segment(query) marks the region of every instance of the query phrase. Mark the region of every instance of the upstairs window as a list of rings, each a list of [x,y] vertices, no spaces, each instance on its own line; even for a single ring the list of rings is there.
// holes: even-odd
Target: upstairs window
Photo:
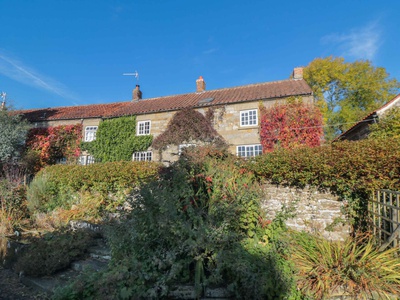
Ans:
[[[259,144],[255,145],[245,145],[237,146],[237,156],[242,157],[246,157],[244,158],[250,157],[254,157],[262,154],[262,146]]]
[[[96,134],[98,127],[99,126],[86,126],[85,129],[85,137],[84,141],[87,142],[88,142],[92,141],[96,139]]]
[[[152,151],[147,151],[143,152],[134,152],[133,155],[133,161],[152,161]]]
[[[150,133],[151,125],[151,121],[139,121],[137,125],[137,135],[149,135]]]
[[[257,126],[258,122],[257,111],[257,109],[254,109],[250,110],[240,111],[240,126]]]

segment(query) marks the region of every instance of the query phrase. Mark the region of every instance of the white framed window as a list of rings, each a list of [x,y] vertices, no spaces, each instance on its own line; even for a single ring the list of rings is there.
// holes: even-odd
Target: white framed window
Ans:
[[[252,110],[248,110],[240,111],[240,126],[257,126],[258,122],[257,109],[250,109]]]
[[[79,164],[84,165],[89,165],[95,163],[95,160],[93,156],[89,155],[81,155],[79,158]]]
[[[182,152],[185,148],[192,147],[196,147],[196,144],[180,144],[178,147],[178,153],[180,156]]]
[[[85,129],[85,137],[84,141],[87,142],[88,142],[92,141],[96,139],[96,134],[98,127],[99,126],[86,126]]]
[[[242,157],[254,157],[262,154],[262,146],[259,144],[255,144],[257,145],[243,145],[237,146],[237,156]]]
[[[66,164],[67,162],[67,158],[63,157],[61,158],[60,158],[56,160],[56,164]]]
[[[153,155],[152,151],[147,151],[143,152],[134,152],[133,155],[133,161],[152,161],[152,157]]]
[[[139,121],[137,124],[137,135],[148,135],[150,134],[151,126],[151,121]]]

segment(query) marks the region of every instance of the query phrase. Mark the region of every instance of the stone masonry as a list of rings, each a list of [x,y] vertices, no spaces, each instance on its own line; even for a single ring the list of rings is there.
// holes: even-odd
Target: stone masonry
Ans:
[[[344,204],[338,197],[328,193],[323,193],[309,187],[302,189],[287,187],[276,185],[267,184],[263,186],[264,192],[264,198],[261,205],[266,212],[266,217],[272,220],[275,216],[277,212],[282,211],[282,207],[293,213],[293,217],[287,220],[286,224],[290,228],[300,231],[305,231],[320,234],[324,237],[331,240],[343,240],[350,234],[350,226],[345,222],[346,218],[342,211]]]

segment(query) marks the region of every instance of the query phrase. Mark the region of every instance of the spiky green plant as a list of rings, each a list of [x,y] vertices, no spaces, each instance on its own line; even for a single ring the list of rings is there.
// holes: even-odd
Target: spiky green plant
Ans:
[[[292,257],[297,267],[298,273],[298,279],[297,283],[302,292],[307,295],[312,295],[317,299],[323,299],[327,297],[332,296],[339,291],[346,293],[359,299],[376,299],[377,296],[384,299],[390,299],[391,295],[400,295],[400,258],[398,255],[398,249],[393,248],[382,252],[379,252],[372,237],[368,236],[359,236],[355,238],[349,238],[343,242],[332,242],[322,238],[302,233],[296,236],[296,243]]]

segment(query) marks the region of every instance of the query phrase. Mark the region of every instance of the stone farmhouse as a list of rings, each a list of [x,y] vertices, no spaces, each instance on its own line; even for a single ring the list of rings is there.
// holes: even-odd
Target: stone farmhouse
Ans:
[[[390,110],[396,107],[400,107],[400,94],[392,99],[381,107],[372,112],[365,117],[335,139],[336,140],[353,140],[351,141],[359,140],[367,138],[370,132],[369,129],[369,125],[378,122],[382,118],[384,118],[385,114]]]
[[[261,102],[267,107],[279,102],[284,102],[290,97],[299,97],[306,103],[313,103],[313,96],[312,91],[308,84],[303,80],[303,68],[294,68],[292,79],[211,90],[206,90],[206,84],[201,75],[196,81],[196,90],[192,93],[145,99],[143,99],[139,84],[133,91],[133,96],[131,101],[113,103],[40,109],[24,110],[20,112],[34,127],[45,127],[61,125],[82,124],[83,128],[83,140],[90,142],[96,138],[96,132],[100,123],[106,119],[132,115],[136,116],[137,123],[136,130],[136,135],[152,135],[156,137],[164,131],[174,114],[181,109],[192,108],[204,114],[211,106],[214,110],[214,117],[213,126],[229,145],[229,151],[243,157],[255,156],[262,153],[259,135],[259,106]],[[181,148],[189,145],[184,145],[171,145],[166,155],[162,154],[162,158],[150,147],[148,151],[133,153],[132,160],[177,160],[171,154],[178,154]],[[79,160],[83,164],[93,163],[94,159],[89,153],[84,153]]]

